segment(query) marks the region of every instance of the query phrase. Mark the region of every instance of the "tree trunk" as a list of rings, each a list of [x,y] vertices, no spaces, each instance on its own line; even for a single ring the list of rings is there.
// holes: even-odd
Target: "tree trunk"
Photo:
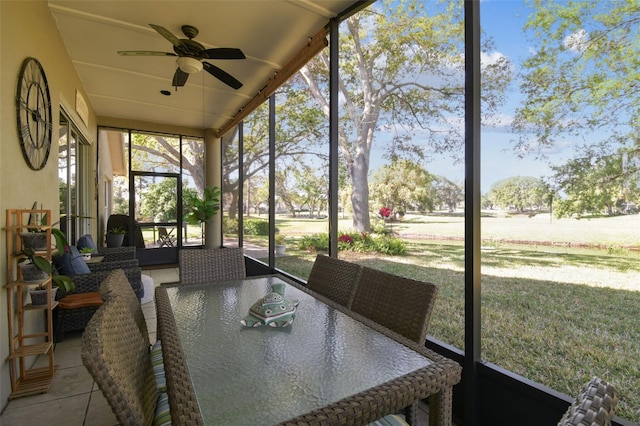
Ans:
[[[287,209],[290,213],[293,218],[297,217],[296,214],[296,209],[292,202],[284,201],[284,203]]]
[[[361,232],[368,232],[371,228],[369,213],[369,201],[368,172],[369,170],[368,163],[363,155],[357,155],[354,159],[353,165],[350,169],[353,186],[351,197],[353,212],[353,226],[356,231]]]
[[[238,211],[238,192],[234,190],[230,191],[231,197],[231,199],[228,210],[228,217],[231,219],[236,219]]]

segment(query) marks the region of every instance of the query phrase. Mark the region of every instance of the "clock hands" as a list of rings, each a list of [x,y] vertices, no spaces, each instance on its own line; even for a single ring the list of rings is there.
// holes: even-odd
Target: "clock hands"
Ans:
[[[33,121],[40,122],[46,126],[51,129],[52,127],[52,123],[51,123],[46,120],[38,109],[31,109],[26,101],[25,101],[21,99],[20,101],[21,107],[25,109],[31,116]]]

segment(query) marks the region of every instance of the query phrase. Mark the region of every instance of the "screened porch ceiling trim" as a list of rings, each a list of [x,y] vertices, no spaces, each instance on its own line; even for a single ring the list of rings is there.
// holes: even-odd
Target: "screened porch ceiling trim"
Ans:
[[[307,63],[328,45],[327,37],[329,30],[325,27],[318,32],[314,37],[310,38],[307,44],[300,49],[288,63],[269,80],[265,87],[261,90],[240,110],[237,115],[216,132],[216,136],[220,137],[235,126],[263,103],[281,86],[286,82]]]
[[[83,86],[78,87],[94,111],[99,125],[116,120],[153,124],[162,127],[212,131],[218,138],[234,127],[325,46],[328,29],[332,20],[342,20],[375,1],[371,0],[266,0],[165,1],[47,0],[49,8],[70,59]],[[241,49],[247,58],[240,60],[206,60],[238,79],[244,85],[236,91],[204,71],[190,74],[184,87],[173,88],[172,81],[177,65],[175,56],[123,56],[116,53],[121,50],[141,50],[173,53],[173,45],[148,24],[160,25],[179,38],[186,38],[181,29],[182,25],[192,25],[200,31],[193,39],[207,48],[231,47]]]

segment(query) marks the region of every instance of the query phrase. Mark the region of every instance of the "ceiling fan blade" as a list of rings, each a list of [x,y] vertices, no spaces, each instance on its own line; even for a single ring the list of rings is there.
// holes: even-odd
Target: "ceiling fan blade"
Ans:
[[[204,69],[212,75],[217,78],[224,83],[237,90],[243,86],[243,84],[226,72],[219,68],[207,62],[202,61]]]
[[[189,76],[189,74],[181,70],[180,67],[177,67],[173,78],[172,85],[172,86],[177,87],[181,87],[185,85],[187,80]]]
[[[232,48],[214,48],[210,49],[207,49],[200,52],[200,56],[205,59],[244,59],[246,58],[244,54],[240,49]]]
[[[149,24],[151,27],[175,46],[178,47],[182,46],[182,44],[181,40],[164,27],[157,25],[153,24]]]
[[[124,56],[178,56],[174,53],[166,52],[152,51],[118,51],[117,53]]]

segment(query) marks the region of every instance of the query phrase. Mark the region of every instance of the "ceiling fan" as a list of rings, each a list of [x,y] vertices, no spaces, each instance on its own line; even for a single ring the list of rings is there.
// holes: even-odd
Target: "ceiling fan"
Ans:
[[[125,56],[177,56],[177,61],[178,66],[173,77],[172,85],[176,87],[184,86],[188,78],[189,74],[200,72],[203,68],[210,74],[236,90],[242,87],[242,83],[223,70],[208,62],[204,61],[205,59],[216,60],[245,59],[245,56],[241,50],[236,48],[219,48],[205,49],[203,45],[193,39],[198,35],[199,30],[193,26],[189,25],[184,25],[181,27],[182,31],[187,38],[180,39],[164,27],[158,25],[150,24],[149,25],[172,44],[175,53],[168,52],[148,51],[118,51],[118,54]]]

